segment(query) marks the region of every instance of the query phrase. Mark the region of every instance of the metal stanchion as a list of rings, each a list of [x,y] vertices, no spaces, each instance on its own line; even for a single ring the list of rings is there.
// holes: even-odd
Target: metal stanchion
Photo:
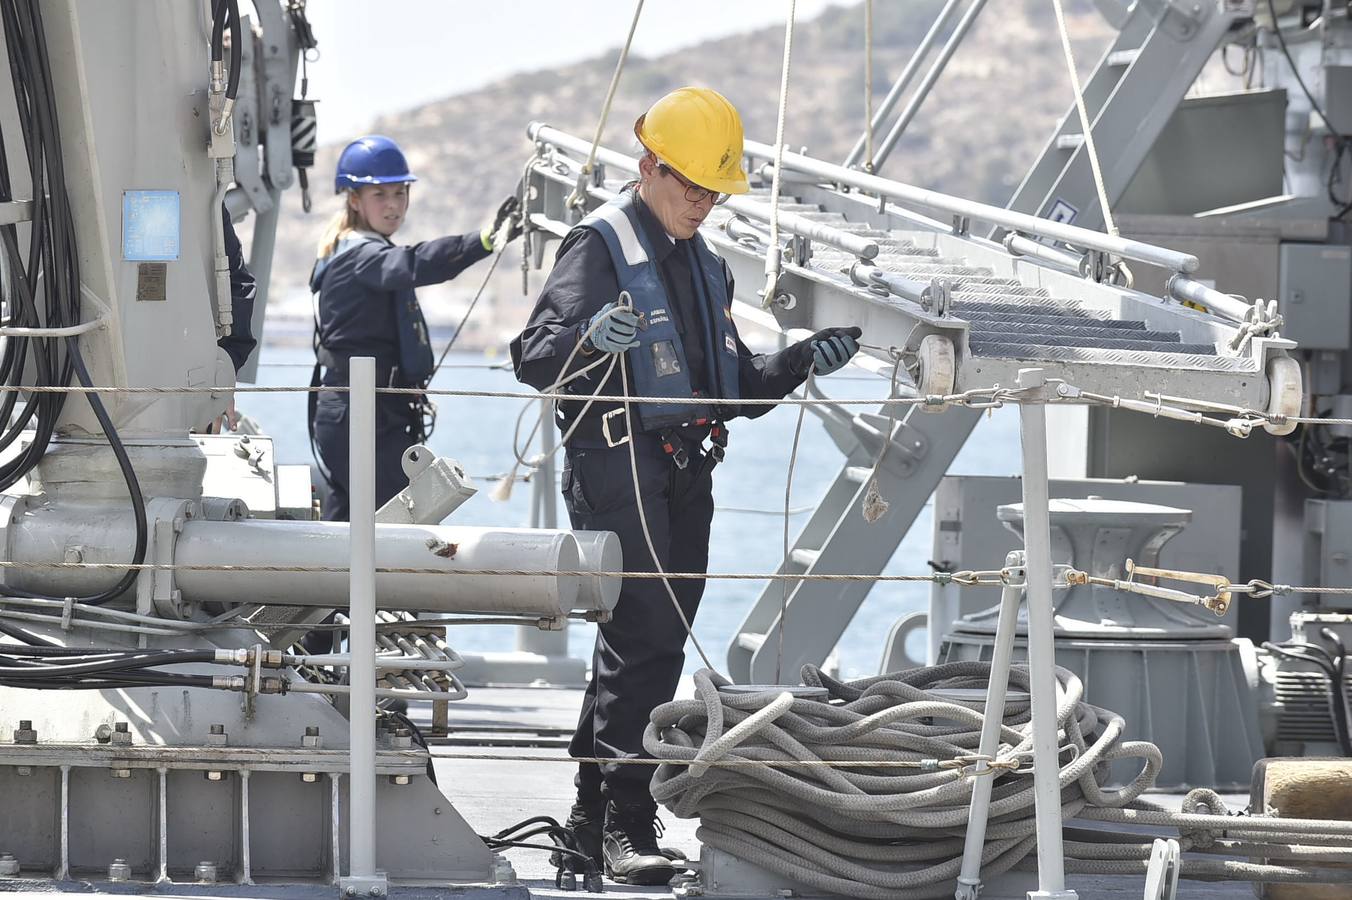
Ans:
[[[386,878],[376,873],[376,835],[375,708],[376,704],[375,637],[375,360],[369,356],[350,359],[350,399],[349,422],[350,460],[349,483],[350,521],[350,682],[349,737],[350,769],[349,875],[339,882],[344,896],[384,896],[387,891]]]
[[[1042,398],[1035,398],[1020,404],[1022,454],[1026,596],[1028,611],[1028,651],[1033,739],[1035,811],[1039,882],[1039,890],[1028,893],[1029,900],[1076,900],[1077,894],[1065,887],[1063,842],[1059,776],[1059,764],[1052,593],[1046,412]],[[1021,369],[1017,381],[1019,388],[1041,388],[1045,381],[1042,369]]]
[[[1018,611],[1023,595],[1024,580],[1021,574],[1012,571],[1024,565],[1024,555],[1020,550],[1007,554],[1006,567],[1012,573],[1002,591],[982,728],[977,755],[994,759],[1000,745],[1000,731],[1004,716],[1008,683],[1017,626]],[[977,900],[981,887],[980,873],[993,781],[986,762],[980,759],[976,764],[962,863],[955,900]]]

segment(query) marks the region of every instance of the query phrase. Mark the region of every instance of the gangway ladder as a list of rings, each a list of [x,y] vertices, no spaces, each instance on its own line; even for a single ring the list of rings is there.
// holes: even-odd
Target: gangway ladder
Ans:
[[[956,407],[939,416],[926,415],[913,406],[897,416],[890,445],[877,472],[879,494],[890,504],[885,515],[870,525],[861,512],[875,462],[886,438],[889,420],[884,410],[851,416],[835,407],[828,412],[827,429],[845,454],[844,463],[777,570],[777,574],[853,574],[883,571],[979,419],[979,411]],[[740,683],[793,683],[805,663],[821,664],[832,651],[873,586],[871,581],[792,581],[786,605],[783,580],[769,581],[744,621],[728,650],[729,675]],[[780,652],[780,627],[784,628],[782,658]]]
[[[1138,0],[1130,5],[1114,0],[1099,5],[1112,20],[1112,7],[1116,7],[1119,33],[1082,89],[1110,205],[1119,199],[1209,59],[1235,24],[1252,16],[1255,0],[1202,0],[1196,3],[1176,3],[1171,0]],[[1009,209],[1092,229],[1101,229],[1105,221],[1099,205],[1079,115],[1073,103],[1008,204]],[[994,235],[1003,236],[1003,229],[995,228]]]

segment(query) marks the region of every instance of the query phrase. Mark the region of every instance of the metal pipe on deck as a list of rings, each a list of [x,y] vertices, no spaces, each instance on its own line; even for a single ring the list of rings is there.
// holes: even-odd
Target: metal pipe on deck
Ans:
[[[376,571],[377,605],[386,609],[557,617],[574,609],[579,593],[579,578],[547,573],[581,569],[581,556],[577,540],[568,531],[442,526],[376,525],[376,568],[431,570],[428,574]],[[208,566],[228,560],[248,560],[251,566],[345,566],[347,527],[341,523],[306,523],[255,521],[229,522],[187,522],[177,544],[176,561],[183,566]],[[219,571],[180,569],[175,578],[184,597],[195,601],[275,603],[332,607],[342,602],[345,579],[343,572]],[[455,571],[484,569],[520,572],[512,575],[455,575]]]
[[[375,563],[378,569],[416,569],[417,573],[377,571],[375,585],[378,606],[382,609],[555,618],[577,609],[588,611],[613,607],[620,579],[595,578],[614,585],[591,585],[583,592],[578,577],[547,574],[554,571],[578,571],[584,567],[578,541],[571,532],[514,528],[376,524]],[[345,523],[260,520],[217,521],[183,520],[173,551],[172,585],[189,602],[278,604],[338,608],[346,603],[349,526]],[[116,565],[130,557],[130,514],[123,510],[101,517],[94,510],[39,508],[9,527],[9,559],[23,565],[3,571],[5,583],[55,596],[79,596],[109,585],[121,574]],[[81,562],[108,564],[110,568],[47,568],[51,564],[68,563],[72,536],[77,535]],[[457,575],[457,570],[512,570],[514,575]],[[614,556],[600,552],[596,558],[610,560]],[[282,571],[287,568],[325,571]]]

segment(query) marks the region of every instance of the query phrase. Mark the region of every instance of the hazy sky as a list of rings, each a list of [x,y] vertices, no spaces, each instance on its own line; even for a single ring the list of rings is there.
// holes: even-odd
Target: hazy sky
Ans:
[[[311,97],[319,100],[319,138],[324,144],[353,134],[378,115],[469,90],[511,74],[575,62],[623,45],[635,4],[625,0],[310,0],[307,11],[319,44],[320,60],[309,67]],[[709,39],[785,22],[789,0],[646,0],[633,51],[650,57]],[[797,0],[799,22],[850,0]]]

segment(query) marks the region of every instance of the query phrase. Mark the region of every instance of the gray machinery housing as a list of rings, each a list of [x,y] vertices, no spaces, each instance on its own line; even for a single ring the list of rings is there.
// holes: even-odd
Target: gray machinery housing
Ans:
[[[236,28],[241,70],[234,116],[224,119],[225,79],[209,76],[210,3],[176,1],[43,0],[22,9],[39,17],[51,71],[51,91],[27,84],[55,109],[79,275],[79,346],[95,385],[156,390],[104,395],[108,433],[84,396],[69,396],[45,453],[0,499],[0,550],[5,652],[14,654],[19,640],[130,653],[180,649],[213,660],[179,663],[165,676],[208,676],[187,687],[166,684],[67,691],[0,686],[0,874],[21,879],[341,883],[355,875],[365,896],[382,896],[392,882],[493,886],[502,898],[526,893],[428,777],[429,754],[397,720],[377,734],[373,770],[350,771],[348,686],[330,675],[356,662],[345,655],[315,663],[291,650],[309,624],[348,604],[352,536],[346,523],[315,522],[306,468],[278,467],[267,438],[193,434],[224,410],[235,385],[233,367],[215,341],[229,328],[229,282],[221,238],[221,204],[257,215],[251,263],[261,288],[267,285],[278,200],[304,156],[310,106],[292,98],[299,55],[309,39],[302,4],[254,0],[259,19]],[[541,529],[456,527],[440,524],[476,488],[460,466],[415,446],[403,459],[410,486],[374,516],[374,586],[380,656],[380,689],[433,700],[440,708],[467,695],[456,673],[465,663],[416,612],[484,617],[557,630],[568,617],[605,618],[619,591],[616,580],[551,573],[622,567],[615,536]],[[14,90],[4,77],[0,117],[16,200],[0,204],[0,223],[17,226],[19,247],[26,248],[36,210]],[[118,584],[136,542],[135,506],[110,446],[116,428],[144,498],[145,564],[128,587],[101,604],[77,602]],[[151,201],[154,245],[132,241]],[[518,575],[442,577],[456,569],[508,569]],[[357,839],[358,798],[374,812],[361,820],[372,846]],[[357,845],[371,850],[371,871],[355,872]],[[259,290],[253,333],[261,336],[266,291]],[[5,273],[6,303],[13,304],[17,278]],[[264,569],[220,571],[239,563]]]

